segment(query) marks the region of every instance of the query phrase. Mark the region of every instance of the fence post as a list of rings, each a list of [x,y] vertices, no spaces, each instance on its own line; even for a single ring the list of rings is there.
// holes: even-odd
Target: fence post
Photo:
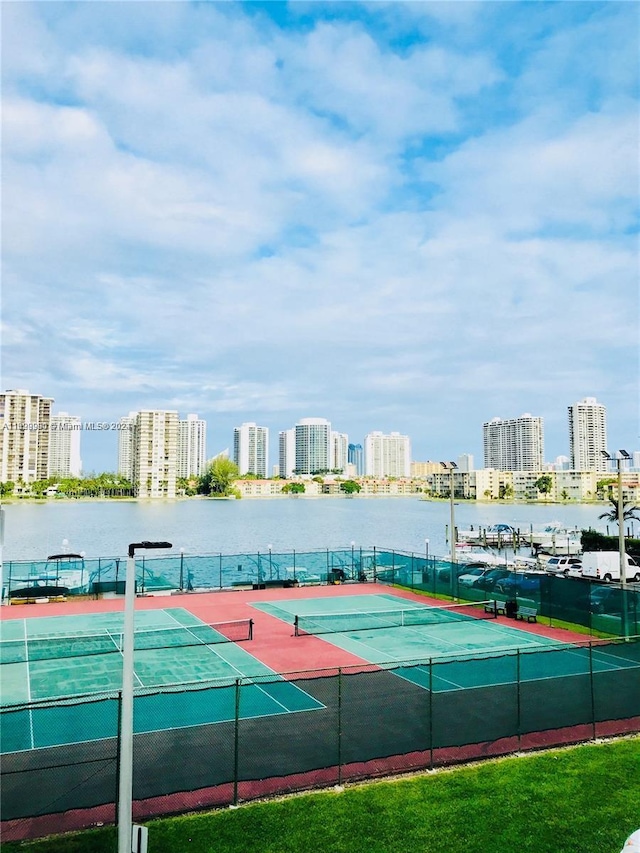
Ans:
[[[518,750],[521,750],[521,665],[520,648],[516,648],[516,674],[517,696],[517,732]]]
[[[342,667],[338,667],[338,672],[338,734],[338,753],[337,757],[338,761],[338,785],[342,786],[342,705]]]
[[[222,558],[222,554],[220,551],[219,558],[219,588],[222,589],[223,587],[222,575],[223,569]]]
[[[428,690],[429,698],[428,702],[429,724],[429,744],[430,760],[429,764],[431,771],[433,768],[433,660],[430,656],[429,661],[429,686]]]
[[[240,683],[241,679],[237,678],[235,682],[235,711],[234,715],[235,719],[234,734],[234,774],[233,797],[233,805],[237,805],[238,799],[238,786],[239,764],[239,724],[240,702]]]
[[[377,582],[377,563],[376,550],[376,546],[374,546],[373,549],[374,554],[373,555],[373,579],[374,583]]]
[[[597,736],[596,727],[595,693],[594,681],[593,658],[593,642],[589,641],[589,671],[590,693],[592,724],[592,738],[595,742]]]
[[[115,785],[115,820],[117,825],[119,813],[119,804],[120,800],[119,795],[120,766],[121,746],[122,716],[122,690],[117,691],[118,709],[118,720],[117,729],[116,752]]]

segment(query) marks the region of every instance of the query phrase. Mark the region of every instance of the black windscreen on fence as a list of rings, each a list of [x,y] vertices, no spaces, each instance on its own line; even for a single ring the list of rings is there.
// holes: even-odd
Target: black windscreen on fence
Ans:
[[[293,791],[513,751],[537,743],[563,743],[592,737],[603,722],[620,721],[619,731],[637,730],[640,713],[640,643],[636,637],[628,641],[599,641],[527,652],[514,651],[403,663],[383,668],[372,665],[303,673],[283,679],[274,675],[199,688],[195,686],[143,692],[136,697],[136,715],[151,720],[161,706],[167,722],[164,729],[135,734],[134,798],[148,815],[227,804],[279,792]],[[97,701],[78,700],[2,709],[3,754],[2,812],[6,839],[24,834],[24,821],[104,806],[101,820],[114,820],[117,783],[117,695]],[[273,713],[273,697],[294,703],[290,713]],[[50,746],[55,730],[68,733],[68,743]],[[48,825],[28,823],[31,832],[44,834]],[[209,717],[213,708],[219,722],[196,723]],[[181,725],[188,708],[192,724]]]

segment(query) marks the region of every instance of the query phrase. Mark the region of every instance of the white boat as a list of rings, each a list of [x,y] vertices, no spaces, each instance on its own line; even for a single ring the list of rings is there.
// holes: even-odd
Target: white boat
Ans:
[[[86,569],[83,555],[68,553],[48,556],[44,567],[39,563],[35,563],[27,574],[11,577],[11,587],[9,591],[9,598],[43,598],[62,595],[76,595],[89,592],[90,572]]]
[[[456,544],[456,562],[464,564],[473,563],[483,563],[489,566],[505,566],[507,562],[507,558],[505,554],[497,554],[490,550],[479,545],[460,542]],[[450,554],[442,558],[446,561],[451,561],[451,556]]]
[[[553,522],[546,525],[541,529],[531,531],[529,538],[532,547],[545,550],[555,550],[560,553],[573,554],[579,553],[581,549],[581,532],[576,528],[568,528],[559,522]]]

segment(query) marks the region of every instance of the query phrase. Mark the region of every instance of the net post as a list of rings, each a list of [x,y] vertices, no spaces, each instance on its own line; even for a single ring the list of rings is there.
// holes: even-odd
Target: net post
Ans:
[[[297,614],[294,618],[294,636],[299,636],[299,618]]]
[[[253,635],[254,621],[251,617],[251,619],[249,619],[249,625],[248,638],[249,640],[253,640]]]

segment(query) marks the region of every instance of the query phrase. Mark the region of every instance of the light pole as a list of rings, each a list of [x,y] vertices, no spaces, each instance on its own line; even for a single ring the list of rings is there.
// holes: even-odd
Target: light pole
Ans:
[[[615,459],[617,464],[617,493],[619,540],[620,580],[621,585],[626,585],[626,558],[625,547],[624,524],[624,507],[622,483],[622,471],[621,466],[623,460],[627,460],[631,458],[629,453],[625,450],[621,449]],[[610,461],[614,458],[607,451],[601,451],[602,455]]]
[[[180,549],[180,572],[179,587],[182,592],[184,588],[184,550],[185,550],[182,546]]]
[[[355,541],[352,540],[350,543],[351,549],[351,577],[353,581],[355,578],[355,560],[354,555]]]
[[[270,580],[274,579],[273,578],[272,571],[272,544],[268,544],[269,560],[269,566],[270,570],[269,575]]]
[[[429,554],[429,548],[430,540],[427,538],[425,538],[425,557],[428,562]]]
[[[449,471],[450,481],[450,534],[451,556],[451,563],[457,563],[456,550],[455,510],[454,507],[454,472],[457,467],[455,462],[450,461],[440,463],[443,468]]]
[[[132,806],[133,784],[133,695],[134,673],[133,668],[134,642],[135,582],[135,550],[142,550],[172,548],[172,544],[168,542],[155,542],[146,541],[138,543],[131,543],[128,548],[128,557],[126,570],[123,636],[123,651],[120,726],[118,820],[118,853],[132,853]]]

